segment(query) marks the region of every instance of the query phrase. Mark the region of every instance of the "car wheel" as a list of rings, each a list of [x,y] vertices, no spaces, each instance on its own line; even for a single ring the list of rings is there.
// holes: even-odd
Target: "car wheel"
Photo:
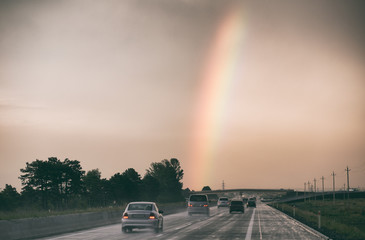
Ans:
[[[163,222],[162,220],[161,226],[159,231],[162,232],[163,232]]]

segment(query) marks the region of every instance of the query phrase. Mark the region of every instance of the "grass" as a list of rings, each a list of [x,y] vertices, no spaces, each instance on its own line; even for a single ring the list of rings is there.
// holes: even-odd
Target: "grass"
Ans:
[[[71,210],[56,211],[36,210],[23,210],[19,209],[14,211],[0,211],[0,220],[9,220],[29,218],[36,218],[53,216],[62,215],[93,212],[114,211],[124,211],[126,204],[125,205],[119,206],[96,208],[77,209]],[[177,209],[185,208],[185,202],[177,202],[175,203],[156,203],[160,210],[164,210],[165,213],[170,213]]]
[[[365,239],[365,199],[336,200],[335,204],[330,200],[322,201],[323,200],[290,203],[272,204],[273,207],[275,207],[289,215],[334,239],[345,239],[354,240]],[[321,229],[318,228],[318,211],[320,211],[321,217]],[[295,205],[295,218],[293,215],[293,205]]]
[[[0,220],[12,220],[17,219],[32,218],[36,218],[53,216],[62,215],[72,214],[85,213],[91,212],[112,211],[117,211],[123,209],[124,209],[124,205],[123,207],[115,207],[95,208],[79,209],[69,210],[57,211],[35,210],[23,210],[19,209],[14,211],[0,211]]]

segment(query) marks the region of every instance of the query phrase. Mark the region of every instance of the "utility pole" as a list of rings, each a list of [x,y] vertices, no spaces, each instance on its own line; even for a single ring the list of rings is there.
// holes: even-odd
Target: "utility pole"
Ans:
[[[316,190],[317,192],[316,185],[316,178],[314,178],[314,192],[315,196],[314,194],[315,201],[316,199]]]
[[[225,189],[224,179],[222,182],[222,190],[226,190]]]
[[[333,177],[333,202],[335,205],[335,177],[336,173],[335,175],[334,170],[332,174],[331,174]]]
[[[306,200],[306,184],[307,184],[305,181],[304,186],[304,203]]]
[[[349,171],[352,170],[348,168],[348,165],[346,169],[345,169],[347,172],[347,197],[349,200],[349,188],[350,190],[349,185]]]
[[[309,197],[309,203],[310,201],[311,195],[310,190],[311,192],[311,188],[310,185],[311,187],[310,182],[309,180],[307,184],[308,184],[307,187],[308,185],[308,189],[309,195],[308,193]]]
[[[321,180],[322,178],[322,199],[324,202],[324,177],[322,176]]]

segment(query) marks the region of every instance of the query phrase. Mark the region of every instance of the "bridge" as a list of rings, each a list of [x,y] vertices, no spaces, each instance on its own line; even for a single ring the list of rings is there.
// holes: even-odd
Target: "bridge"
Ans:
[[[243,188],[241,189],[233,189],[211,190],[199,191],[195,191],[194,194],[214,194],[231,193],[235,193],[233,192],[240,193],[246,193],[251,194],[256,193],[283,193],[285,194],[289,192],[294,192],[294,190],[290,189],[253,189]]]
[[[295,195],[295,194],[294,190],[290,189],[268,189],[240,188],[238,189],[231,189],[209,190],[190,192],[193,194],[207,194],[211,200],[215,201],[216,200],[221,196],[226,194],[230,194],[231,193],[236,194],[236,197],[240,197],[245,195],[252,196],[252,195],[262,197],[274,198],[278,198],[287,197],[291,195]]]

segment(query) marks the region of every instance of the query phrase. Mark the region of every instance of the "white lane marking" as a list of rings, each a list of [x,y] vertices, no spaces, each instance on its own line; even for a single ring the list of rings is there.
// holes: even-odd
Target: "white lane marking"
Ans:
[[[260,240],[262,240],[262,233],[261,228],[260,215],[260,209],[258,209],[258,214],[259,226]]]
[[[246,235],[245,240],[251,240],[252,231],[254,220],[254,218],[256,209],[256,207],[253,211],[251,219],[249,225]]]
[[[189,226],[193,224],[191,223],[187,223],[185,224],[184,224],[175,228],[175,230],[180,230],[181,229]]]

